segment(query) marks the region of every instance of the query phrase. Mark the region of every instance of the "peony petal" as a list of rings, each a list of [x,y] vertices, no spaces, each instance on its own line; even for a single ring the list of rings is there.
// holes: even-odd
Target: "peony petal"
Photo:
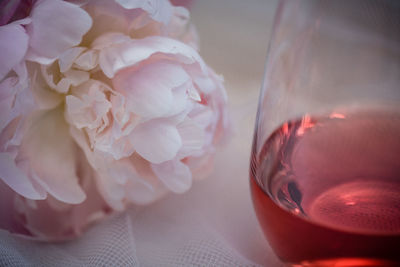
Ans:
[[[180,86],[172,90],[173,98],[173,103],[172,107],[166,115],[168,117],[176,115],[183,112],[187,109],[190,104],[189,95],[188,97],[187,88],[190,86],[191,82],[189,77],[189,81]]]
[[[105,94],[105,90],[107,90],[107,86],[100,82],[94,80],[90,80],[73,89],[71,95],[66,96],[66,117],[69,123],[80,129],[85,127],[89,129],[97,129],[101,132],[101,127],[108,127],[108,119],[107,114],[112,106]]]
[[[76,5],[64,1],[56,0],[40,0],[35,5],[31,13],[32,22],[26,27],[30,38],[29,43],[29,47],[27,57],[30,60],[43,64],[48,64],[54,61],[61,54],[71,47],[78,45],[81,41],[83,36],[90,28],[92,24],[92,20],[88,13]]]
[[[164,183],[167,188],[176,193],[183,193],[189,189],[190,189],[192,182],[192,175],[190,169],[185,164],[178,160],[173,160],[165,162],[158,164],[152,164],[152,169],[158,178]]]
[[[102,163],[104,162],[100,162],[100,164],[98,164],[98,158],[96,154],[90,149],[86,134],[81,130],[76,128],[77,127],[70,126],[69,131],[69,132],[71,136],[79,147],[81,148],[85,155],[87,160],[92,168],[96,171],[98,171],[99,166],[100,166],[104,165]]]
[[[90,50],[83,53],[76,59],[74,63],[74,67],[83,70],[88,71],[93,69],[97,66],[98,62],[98,52],[93,50]]]
[[[132,40],[129,36],[119,32],[106,32],[108,33],[104,33],[94,40],[92,44],[92,48],[98,50],[102,50],[108,47],[117,45],[132,41]]]
[[[17,24],[9,24],[11,25],[0,26],[0,63],[0,82],[5,76],[5,75],[19,63],[21,62],[25,55],[28,47],[28,36],[22,26]]]
[[[84,101],[77,97],[73,95],[68,95],[66,98],[66,116],[70,124],[73,125],[79,129],[90,126],[93,122],[95,119],[92,113],[87,110],[89,106],[87,105],[91,103],[85,103]]]
[[[174,125],[162,120],[150,120],[136,126],[131,135],[131,142],[136,150],[137,153],[147,160],[153,163],[159,163],[173,159],[181,147],[182,141],[178,131]]]
[[[107,203],[107,204],[111,206],[114,210],[121,211],[125,208],[124,202],[125,190],[125,185],[118,184],[107,176],[102,174],[101,172],[97,172],[97,182],[99,191],[102,196]]]
[[[107,202],[110,206],[117,210],[122,210],[125,206],[125,193],[127,189],[127,184],[128,180],[134,180],[138,179],[137,174],[134,168],[126,158],[125,160],[115,161],[104,163],[97,166],[97,174],[99,189],[102,195]]]
[[[170,22],[173,10],[171,3],[167,0],[114,0],[123,7],[127,9],[141,8],[142,9],[149,13],[150,17],[159,22],[161,22],[166,25]]]
[[[46,75],[42,75],[43,69],[35,64],[36,65],[30,64],[29,68],[31,73],[32,73],[31,88],[33,94],[36,102],[40,109],[51,109],[55,107],[60,104],[63,100],[63,95],[59,94],[55,91],[50,89],[46,80],[45,79]]]
[[[188,87],[187,90],[188,96],[193,100],[197,102],[200,102],[201,101],[201,97],[199,93],[195,87],[194,86],[192,82],[191,82]]]
[[[174,12],[170,22],[168,26],[168,36],[175,39],[178,39],[189,45],[198,51],[199,49],[198,45],[199,43],[199,38],[196,29],[193,24],[190,24],[190,12],[184,7],[178,6],[180,7],[174,7]]]
[[[20,76],[18,77],[13,76],[5,79],[0,83],[0,131],[12,120],[17,117],[24,114],[28,114],[35,106],[35,101],[29,86],[28,80],[26,80],[27,76],[25,64],[21,63],[14,68],[15,72]]]
[[[204,129],[209,126],[212,121],[213,120],[215,115],[213,111],[210,107],[199,104],[195,104],[195,108],[190,112],[189,117],[199,126],[203,129]]]
[[[83,51],[85,51],[86,48],[82,47],[73,47],[67,50],[59,56],[58,64],[61,72],[64,72],[70,69],[74,62]]]
[[[119,92],[127,97],[127,107],[133,112],[146,118],[160,117],[170,111],[174,106],[175,99],[173,97],[172,89],[186,83],[190,78],[181,66],[165,61],[159,61],[159,62],[148,64],[136,70],[134,67],[121,70],[117,74],[113,80],[114,88]]]
[[[16,192],[21,195],[27,198],[32,199],[44,199],[45,197],[37,191],[30,180],[27,176],[22,170],[17,167],[14,159],[10,153],[0,153],[0,179],[1,179]]]
[[[85,194],[79,184],[76,167],[76,159],[77,147],[69,134],[68,127],[65,121],[61,108],[37,115],[33,120],[32,126],[27,131],[20,148],[20,153],[22,157],[28,159],[31,167],[39,179],[38,183],[57,199],[66,203],[77,204],[82,202],[85,198]]]
[[[195,155],[202,152],[202,148],[205,143],[205,137],[204,130],[199,127],[194,121],[190,119],[186,119],[186,120],[179,124],[177,127],[178,130],[182,139],[182,147],[178,153],[178,158],[181,159],[185,157]]]
[[[84,6],[88,4],[91,0],[66,0],[69,2],[76,5],[82,7],[80,6]]]
[[[57,84],[55,88],[57,92],[65,94],[69,91],[71,85],[72,86],[77,86],[89,80],[90,76],[88,72],[70,69],[64,73],[65,77],[60,80]]]
[[[107,77],[112,78],[121,69],[135,65],[137,63],[147,59],[153,55],[163,53],[177,58],[181,63],[186,64],[199,63],[202,71],[207,72],[206,65],[197,52],[191,47],[179,41],[170,38],[158,36],[152,36],[141,39],[128,41],[105,48],[100,51],[99,62],[101,68]]]
[[[155,199],[157,195],[155,189],[150,183],[143,179],[138,178],[136,179],[130,179],[126,185],[126,197],[132,202],[138,204],[147,204],[155,200]]]
[[[0,82],[0,132],[4,127],[8,126],[7,125],[13,118],[12,114],[10,114],[15,97],[15,86],[19,80],[15,77],[9,77]]]
[[[18,153],[18,147],[21,143],[24,132],[25,127],[29,122],[29,120],[25,117],[19,117],[21,118],[16,118],[10,121],[0,132],[0,152],[8,152],[13,154],[14,158],[15,158]]]

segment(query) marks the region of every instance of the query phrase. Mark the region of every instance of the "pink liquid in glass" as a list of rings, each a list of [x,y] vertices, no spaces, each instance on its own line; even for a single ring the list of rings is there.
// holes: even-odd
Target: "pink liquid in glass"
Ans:
[[[400,266],[400,113],[390,111],[384,112],[371,111],[345,114],[334,113],[326,117],[315,117],[305,116],[299,120],[290,121],[284,124],[271,135],[258,155],[253,154],[250,173],[251,191],[256,212],[264,232],[273,249],[282,260],[307,266]]]

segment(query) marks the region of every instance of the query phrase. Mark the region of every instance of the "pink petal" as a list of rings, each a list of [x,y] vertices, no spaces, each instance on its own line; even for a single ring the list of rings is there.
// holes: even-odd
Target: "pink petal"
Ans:
[[[120,184],[124,190],[123,197],[128,199],[133,202],[139,204],[143,204],[151,202],[156,196],[155,190],[152,185],[138,174],[134,168],[133,164],[127,159],[122,159],[124,160],[113,161],[106,167],[103,166],[103,170],[102,173],[106,174],[105,178],[114,183],[116,182]],[[109,192],[109,195],[113,195],[113,193]],[[109,191],[106,187],[103,189]],[[122,195],[120,198],[122,199]]]
[[[205,143],[205,134],[203,129],[197,125],[194,121],[190,119],[186,119],[186,120],[179,124],[178,124],[177,128],[179,132],[182,139],[182,147],[178,154],[178,158],[182,159],[182,158],[193,155],[196,155],[196,153],[202,153],[202,148]]]
[[[36,102],[40,109],[51,109],[59,105],[64,99],[63,95],[59,94],[53,90],[51,90],[44,78],[45,76],[40,73],[44,73],[39,66],[31,65],[30,68],[30,72],[32,73],[31,88],[33,94]]]
[[[159,179],[164,183],[167,188],[176,193],[182,193],[186,191],[191,187],[192,181],[192,175],[190,169],[185,164],[178,160],[173,160],[165,162],[158,164],[152,164],[152,169]]]
[[[147,204],[153,201],[154,201],[157,196],[155,189],[150,183],[143,179],[138,178],[140,179],[133,179],[129,180],[126,186],[126,197],[132,202],[138,204]]]
[[[21,157],[28,159],[31,167],[38,179],[38,183],[57,199],[66,203],[77,204],[82,202],[86,196],[79,184],[76,167],[76,154],[78,151],[76,146],[69,134],[68,125],[65,123],[63,113],[61,109],[56,109],[42,114],[33,119],[32,125],[26,133],[20,149]]]
[[[48,64],[52,62],[65,51],[71,47],[78,45],[81,41],[83,36],[90,28],[92,24],[92,20],[86,11],[75,5],[64,1],[56,0],[40,0],[35,5],[31,13],[32,22],[27,27],[27,31],[30,37],[28,54],[27,57],[31,60],[43,64]]]
[[[112,46],[115,46],[132,41],[132,40],[129,36],[119,32],[106,32],[101,35],[93,41],[91,47],[94,49],[98,50],[102,50],[108,48]]]
[[[199,43],[199,38],[196,29],[193,24],[190,23],[190,12],[184,7],[175,7],[172,17],[167,29],[168,31],[168,36],[174,39],[178,39],[189,45],[198,51],[199,49],[198,45]]]
[[[172,90],[173,98],[173,103],[172,107],[166,115],[169,117],[169,116],[173,116],[183,112],[184,111],[189,108],[190,103],[188,94],[187,89],[190,86],[191,82],[190,78],[188,76],[188,82],[187,82],[180,86],[175,88]],[[187,75],[186,73],[185,71],[185,75]]]
[[[111,178],[100,171],[100,172],[95,173],[97,174],[96,178],[98,186],[99,191],[102,196],[109,206],[110,205],[113,209],[121,211],[125,208],[124,202],[125,192],[125,185],[117,183],[112,179]]]
[[[74,62],[83,51],[85,51],[85,48],[83,47],[74,47],[67,50],[59,56],[58,64],[61,72],[64,72],[70,69],[72,66]]]
[[[189,116],[197,125],[203,129],[204,129],[210,125],[215,116],[214,112],[213,111],[210,107],[199,104],[195,104],[195,107],[190,111]]]
[[[24,29],[21,25],[13,24],[9,24],[11,25],[0,26],[0,63],[0,80],[2,80],[7,73],[19,63],[21,62],[25,55],[28,47],[28,36]]]
[[[201,102],[201,97],[199,93],[195,87],[194,87],[193,83],[190,83],[187,89],[188,96],[193,100],[197,102]]]
[[[57,84],[54,89],[58,92],[64,94],[68,92],[71,86],[77,86],[89,80],[90,76],[89,72],[70,69],[64,73],[65,77],[60,80]]]
[[[149,64],[139,68],[134,67],[121,70],[113,79],[114,88],[128,98],[127,108],[133,112],[146,118],[161,117],[173,108],[175,99],[173,97],[172,89],[186,83],[190,78],[181,66],[165,61],[160,61],[155,63]]]
[[[162,53],[173,56],[180,61],[180,63],[186,64],[199,63],[202,70],[206,71],[206,65],[197,52],[191,47],[179,41],[170,38],[158,36],[152,36],[141,39],[128,41],[104,48],[100,51],[99,62],[101,68],[107,77],[112,78],[121,69],[135,65],[135,64],[144,60],[157,53],[158,54]]]
[[[99,166],[102,166],[102,164],[98,164],[98,158],[97,158],[95,153],[93,152],[89,146],[88,140],[87,139],[87,135],[81,130],[80,130],[73,126],[70,126],[69,132],[71,136],[79,147],[81,148],[85,155],[88,162],[92,168],[96,171],[98,170]]]
[[[168,0],[114,0],[123,7],[127,9],[141,8],[142,9],[149,13],[150,17],[159,22],[161,22],[167,25],[171,18],[173,10],[172,6]]]
[[[35,101],[29,86],[28,80],[22,80],[26,78],[26,71],[25,64],[19,63],[14,69],[21,77],[9,77],[0,82],[0,131],[11,121],[15,118],[21,115],[28,113],[35,108]]]
[[[131,135],[131,142],[136,150],[137,153],[147,160],[153,163],[159,163],[173,159],[182,145],[182,141],[178,131],[174,125],[170,124],[166,121],[158,120],[150,120],[136,126]]]
[[[69,2],[79,6],[83,6],[89,3],[91,0],[66,0]]]
[[[10,187],[19,194],[27,198],[32,199],[44,199],[45,197],[36,190],[31,181],[23,171],[17,167],[14,159],[10,153],[0,153],[0,178]]]
[[[15,77],[10,77],[6,79],[5,79],[1,82],[0,83],[0,132],[13,118],[12,114],[9,113],[12,108],[15,96],[15,86],[18,81],[19,80]]]
[[[98,62],[98,52],[93,50],[88,50],[83,53],[76,59],[74,63],[74,67],[83,70],[88,71],[93,69],[97,66]]]

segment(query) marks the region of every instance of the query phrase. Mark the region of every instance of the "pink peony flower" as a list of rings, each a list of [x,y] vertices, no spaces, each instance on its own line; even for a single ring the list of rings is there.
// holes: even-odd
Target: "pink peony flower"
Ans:
[[[194,178],[204,176],[211,167],[215,146],[222,138],[228,126],[226,110],[226,97],[221,78],[208,67],[197,52],[197,35],[189,20],[189,12],[183,7],[178,7],[165,0],[88,0],[84,1],[36,0],[9,7],[9,12],[0,12],[0,50],[4,51],[0,57],[0,195],[3,205],[0,205],[0,227],[13,232],[48,240],[70,238],[79,235],[86,226],[115,210],[123,210],[130,204],[149,204],[169,192],[182,193],[189,189]]]

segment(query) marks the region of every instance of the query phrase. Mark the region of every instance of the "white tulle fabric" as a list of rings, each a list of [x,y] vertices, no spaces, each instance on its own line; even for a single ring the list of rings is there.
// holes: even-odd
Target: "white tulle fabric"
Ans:
[[[230,267],[261,266],[244,258],[236,251],[217,233],[206,229],[198,225],[196,234],[189,227],[179,229],[179,236],[164,235],[160,236],[135,234],[139,229],[147,231],[148,226],[140,225],[131,222],[138,221],[134,214],[123,214],[109,219],[100,225],[96,226],[76,242],[67,244],[41,244],[34,241],[26,241],[0,230],[0,265],[13,267],[44,266],[72,266],[76,267],[103,266],[123,266],[127,267],[144,266],[168,266],[172,267],[181,266],[201,266]],[[164,223],[153,223],[151,227],[162,227]],[[178,229],[167,229],[173,231]]]

